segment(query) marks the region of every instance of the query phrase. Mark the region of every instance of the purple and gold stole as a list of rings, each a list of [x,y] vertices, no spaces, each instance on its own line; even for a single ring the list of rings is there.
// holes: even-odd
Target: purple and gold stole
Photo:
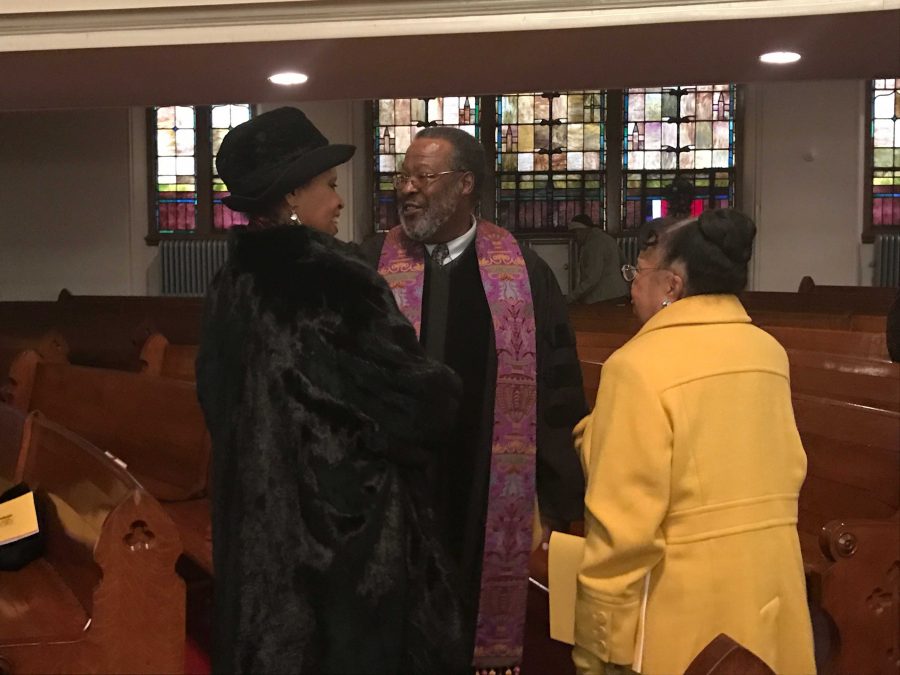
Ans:
[[[508,666],[521,663],[526,607],[528,567],[532,536],[535,487],[536,419],[536,343],[534,311],[529,280],[523,256],[516,241],[506,230],[484,220],[477,223],[476,250],[481,278],[491,313],[496,345],[497,371],[489,490],[474,661],[476,667]],[[420,335],[425,264],[425,246],[408,238],[399,226],[387,234],[378,268],[392,290],[399,307]]]

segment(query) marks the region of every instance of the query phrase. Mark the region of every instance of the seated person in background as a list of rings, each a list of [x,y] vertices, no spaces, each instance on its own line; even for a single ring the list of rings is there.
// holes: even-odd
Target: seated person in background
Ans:
[[[621,266],[625,262],[615,238],[593,224],[589,216],[582,214],[574,216],[568,227],[573,232],[578,246],[578,283],[567,299],[569,303],[594,303],[627,296],[628,288],[621,275]]]
[[[214,672],[358,674],[466,672],[468,657],[463,653],[456,578],[433,533],[432,515],[421,486],[426,468],[456,412],[459,383],[449,369],[427,358],[381,277],[358,256],[357,248],[333,238],[342,205],[334,167],[350,159],[354,146],[331,145],[300,110],[286,107],[265,113],[231,130],[221,144],[216,166],[231,194],[223,200],[229,208],[249,214],[250,227],[235,229],[228,261],[215,277],[207,298],[197,370],[197,390],[213,443],[213,544],[215,575]]]
[[[678,176],[666,189],[666,205],[667,209],[666,216],[672,219],[681,220],[692,216],[693,203],[695,198],[695,187],[692,181],[688,178],[684,176]]]
[[[757,655],[778,673],[815,673],[812,636],[797,529],[798,495],[806,474],[806,458],[793,416],[787,355],[775,339],[753,325],[736,295],[745,287],[755,227],[747,217],[731,209],[704,212],[699,218],[662,225],[644,240],[637,266],[624,268],[642,330],[605,362],[594,413],[576,427],[587,475],[585,551],[578,580],[574,658],[579,674],[602,674],[607,663],[628,666],[645,675],[680,673],[713,638],[723,632]]]

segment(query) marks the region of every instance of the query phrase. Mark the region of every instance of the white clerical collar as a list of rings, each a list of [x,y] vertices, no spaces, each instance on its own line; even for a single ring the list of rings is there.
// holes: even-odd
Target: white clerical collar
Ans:
[[[449,254],[445,259],[443,263],[445,265],[461,255],[475,238],[476,230],[477,220],[473,214],[471,217],[471,226],[463,235],[445,243],[448,248]],[[436,245],[436,244],[426,244],[425,247],[429,257]]]

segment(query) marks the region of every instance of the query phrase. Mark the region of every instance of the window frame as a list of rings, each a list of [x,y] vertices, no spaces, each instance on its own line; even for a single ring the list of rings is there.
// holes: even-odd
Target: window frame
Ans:
[[[616,236],[633,236],[637,227],[624,229],[625,181],[629,172],[623,167],[624,101],[624,89],[602,89],[606,99],[606,109],[604,149],[605,165],[599,172],[606,185],[602,189],[603,208],[606,214],[602,228]],[[480,211],[496,219],[497,180],[500,173],[496,167],[497,150],[495,140],[497,123],[495,106],[496,98],[502,94],[492,94],[479,96],[481,142],[489,164]],[[729,173],[732,184],[731,192],[734,208],[743,208],[744,115],[745,111],[744,87],[738,83],[730,83],[735,87],[731,113],[734,119],[734,164],[729,168],[703,170]],[[378,98],[366,101],[366,126],[371,142],[367,143],[366,164],[367,186],[373,208],[367,209],[368,231],[373,232],[382,231],[376,218],[377,190],[376,180],[374,131],[377,124],[374,113]],[[527,237],[565,235],[566,229],[510,229],[515,235]]]
[[[144,241],[149,245],[156,246],[162,241],[178,241],[223,240],[228,238],[229,232],[228,228],[219,230],[214,227],[213,200],[212,109],[216,104],[193,106],[195,113],[195,175],[197,202],[196,211],[196,228],[191,231],[164,233],[159,232],[157,220],[157,201],[158,197],[157,168],[156,108],[161,106],[149,106],[145,112],[146,141],[147,153],[148,233]],[[256,116],[258,112],[256,104],[249,104],[251,117]]]
[[[874,136],[872,131],[874,108],[874,79],[866,79],[865,93],[864,140],[863,216],[861,238],[861,243],[868,244],[874,244],[877,235],[900,233],[900,225],[886,226],[874,226],[872,212],[874,204],[873,187],[872,183],[874,175]]]

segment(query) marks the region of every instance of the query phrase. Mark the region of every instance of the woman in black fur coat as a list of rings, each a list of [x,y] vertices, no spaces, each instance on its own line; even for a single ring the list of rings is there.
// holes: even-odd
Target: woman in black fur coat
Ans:
[[[215,672],[279,673],[465,673],[468,659],[462,645],[454,575],[433,534],[430,511],[418,487],[433,449],[452,422],[460,386],[451,371],[425,357],[412,327],[399,311],[384,280],[357,255],[356,247],[333,238],[342,203],[335,190],[335,166],[351,158],[353,146],[330,145],[299,109],[281,107],[236,127],[223,139],[216,166],[231,193],[224,203],[250,215],[250,226],[234,231],[230,259],[214,279],[207,300],[197,371],[197,388],[213,443],[213,547],[216,576],[214,667]]]

